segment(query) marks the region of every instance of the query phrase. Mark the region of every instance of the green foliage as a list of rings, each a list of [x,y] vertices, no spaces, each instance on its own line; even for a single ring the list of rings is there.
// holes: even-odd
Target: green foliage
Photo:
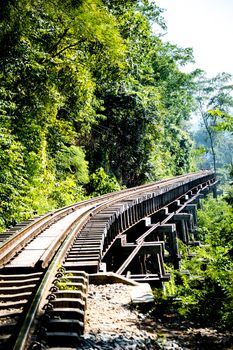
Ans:
[[[0,54],[1,64],[0,79],[1,83],[0,94],[0,129],[5,128],[1,138],[7,139],[1,145],[1,157],[2,197],[0,206],[1,216],[1,226],[7,226],[23,219],[84,198],[85,192],[83,185],[88,182],[88,164],[85,158],[85,151],[79,144],[85,145],[87,134],[100,117],[96,111],[101,108],[101,102],[96,95],[96,75],[100,76],[104,79],[109,79],[113,71],[124,65],[124,55],[125,47],[113,15],[104,8],[101,1],[71,1],[46,3],[42,0],[37,0],[32,3],[27,0],[19,2],[2,2],[0,6]]]
[[[89,192],[91,192],[93,196],[98,196],[109,193],[121,190],[122,188],[117,181],[115,177],[111,177],[106,174],[103,168],[99,168],[94,173],[90,175],[90,181],[88,186],[89,188]]]
[[[217,131],[222,131],[226,130],[231,132],[232,134],[233,130],[233,117],[225,112],[222,111],[218,109],[213,109],[215,110],[208,110],[208,113],[212,115],[214,117],[218,117],[219,122],[214,126],[214,129]],[[231,107],[233,107],[233,101],[231,101]]]
[[[227,202],[227,203],[232,205],[233,203],[233,190],[232,183],[231,185],[225,186],[224,191],[225,189],[225,194],[224,198]]]
[[[104,102],[104,109],[101,113],[104,117],[97,126],[92,127],[91,137],[87,148],[87,155],[92,173],[100,164],[106,172],[111,171],[121,183],[127,186],[133,186],[170,175],[178,174],[191,170],[190,156],[191,144],[185,123],[192,109],[193,101],[191,91],[193,87],[193,75],[182,73],[179,69],[179,65],[183,65],[192,60],[192,53],[190,49],[181,49],[175,45],[163,44],[161,40],[152,34],[150,22],[153,14],[154,21],[163,27],[161,13],[154,3],[145,1],[137,4],[133,1],[130,6],[128,2],[118,10],[114,7],[114,14],[119,23],[119,28],[126,45],[126,65],[120,74],[115,77],[115,81],[103,84],[98,84],[98,93]]]
[[[198,247],[190,248],[179,242],[179,248],[182,256],[181,265],[181,271],[176,271],[170,266],[170,271],[172,278],[167,289],[167,295],[178,296],[181,300],[177,308],[180,315],[190,320],[195,321],[204,326],[216,326],[220,328],[232,328],[233,324],[232,322],[233,316],[232,310],[233,300],[233,288],[232,284],[233,272],[233,264],[232,255],[233,243],[232,236],[233,214],[232,206],[228,204],[224,199],[217,199],[210,198],[203,203],[203,209],[198,211],[199,228],[199,232],[204,244]],[[196,255],[190,259],[188,255],[190,252]]]
[[[11,141],[6,155],[3,151],[6,146],[3,141],[1,154],[2,160],[2,200],[0,206],[1,217],[0,226],[12,224],[23,219],[84,198],[88,189],[88,195],[96,195],[120,189],[119,184],[129,187],[164,177],[183,173],[192,169],[191,152],[192,144],[189,137],[186,123],[193,108],[193,90],[195,86],[195,74],[186,74],[179,68],[193,60],[191,49],[178,47],[170,43],[163,43],[152,31],[152,22],[156,23],[158,34],[166,29],[161,10],[154,1],[90,0],[75,1],[71,0],[47,2],[43,0],[1,1],[0,8],[0,128],[4,129],[3,138]]]
[[[223,142],[224,138],[228,131],[232,132],[232,118],[230,113],[232,113],[233,101],[232,93],[233,87],[230,83],[232,79],[231,75],[226,73],[222,73],[210,79],[206,77],[203,71],[199,71],[197,75],[196,95],[197,107],[203,126],[194,136],[197,142],[197,147],[203,144],[206,148],[206,161],[203,163],[205,167],[212,167],[223,173],[223,169],[232,165],[231,148],[225,147],[223,154],[219,152],[219,147]],[[231,143],[232,141],[232,134],[231,136]],[[201,133],[202,135],[200,140]]]
[[[88,164],[85,160],[85,155],[83,151],[80,147],[74,146],[66,147],[68,146],[62,146],[61,150],[57,152],[55,159],[58,176],[62,178],[64,177],[65,178],[67,173],[72,174],[74,174],[75,177],[80,184],[84,184],[88,182]]]
[[[59,290],[82,290],[82,287],[80,286],[81,287],[69,285],[67,284],[72,282],[70,278],[68,278],[73,276],[73,274],[71,273],[66,273],[62,278],[61,280],[56,281],[55,286],[56,284],[56,288],[57,286]]]
[[[204,204],[204,211],[199,212],[200,234],[205,237],[205,241],[209,244],[214,248],[219,246],[224,247],[229,249],[232,247],[233,243],[232,231],[233,227],[233,209],[224,199],[220,199],[216,200],[210,197]]]
[[[25,167],[23,156],[24,149],[20,143],[4,128],[1,128],[0,141],[0,224],[3,228],[11,225],[27,217],[28,208],[23,199],[27,192],[29,186],[27,173]]]
[[[233,162],[233,158],[231,150],[233,146],[233,138],[230,132],[226,131],[219,132],[215,130],[215,145],[216,165],[221,183],[228,183],[231,176],[231,171]],[[199,129],[193,133],[193,137],[195,141],[194,156],[195,156],[197,165],[199,169],[203,168],[208,170],[211,166],[212,162],[212,157],[210,153],[210,143],[208,137],[203,129]]]

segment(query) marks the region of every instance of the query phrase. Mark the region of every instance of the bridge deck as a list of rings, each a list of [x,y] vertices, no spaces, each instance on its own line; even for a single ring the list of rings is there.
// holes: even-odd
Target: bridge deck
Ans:
[[[32,268],[36,266],[47,250],[48,252],[53,245],[55,241],[56,243],[64,233],[64,232],[68,230],[72,223],[79,218],[81,214],[88,210],[94,206],[89,206],[82,208],[78,209],[72,213],[55,223],[30,242],[19,254],[8,263],[5,267],[10,269],[27,267]]]

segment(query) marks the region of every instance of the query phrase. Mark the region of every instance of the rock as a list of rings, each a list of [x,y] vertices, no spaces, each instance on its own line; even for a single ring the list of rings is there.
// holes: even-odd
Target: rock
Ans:
[[[141,284],[132,288],[131,297],[132,301],[134,304],[145,303],[150,303],[154,301],[154,297],[150,286],[148,283],[141,283]]]
[[[167,319],[165,324],[163,317],[156,319],[148,312],[137,311],[137,309],[132,308],[131,295],[134,286],[119,284],[95,285],[90,285],[87,307],[87,323],[84,336],[82,337],[79,349],[87,350],[172,350],[209,349],[224,349],[225,344],[232,345],[232,334],[221,334],[212,329],[198,327],[193,323],[180,322],[180,319],[174,319],[170,324],[172,330],[169,329],[169,323]]]

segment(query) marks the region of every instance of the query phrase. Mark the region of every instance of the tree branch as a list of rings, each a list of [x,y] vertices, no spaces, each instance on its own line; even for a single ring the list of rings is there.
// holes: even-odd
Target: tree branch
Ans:
[[[65,47],[56,53],[51,56],[53,58],[57,56],[68,49],[76,46],[80,43],[78,42],[74,43],[76,44],[71,44]]]
[[[53,52],[58,46],[62,40],[66,35],[69,30],[69,28],[66,28],[61,36],[57,42],[57,43],[54,44],[48,52],[49,53]]]

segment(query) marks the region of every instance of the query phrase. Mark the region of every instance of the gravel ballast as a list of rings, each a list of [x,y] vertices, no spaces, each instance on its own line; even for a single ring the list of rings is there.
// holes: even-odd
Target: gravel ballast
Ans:
[[[91,284],[89,287],[85,334],[82,336],[80,346],[76,349],[91,350],[124,350],[205,350],[216,349],[232,350],[232,335],[226,336],[226,334],[217,332],[208,328],[200,329],[190,325],[185,326],[178,321],[173,329],[159,319],[150,316],[148,305],[138,307],[132,304],[131,296],[134,286],[127,285],[119,283],[114,284],[96,285]]]

